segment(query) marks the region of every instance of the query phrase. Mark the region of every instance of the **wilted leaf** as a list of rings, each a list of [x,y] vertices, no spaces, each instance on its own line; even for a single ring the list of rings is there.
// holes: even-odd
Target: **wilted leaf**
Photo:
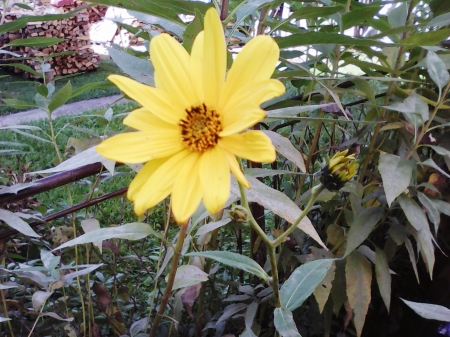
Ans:
[[[173,290],[189,287],[200,283],[208,281],[208,274],[206,273],[196,266],[192,265],[183,265],[177,269],[175,278],[173,286]]]
[[[282,337],[301,337],[296,326],[295,322],[293,318],[292,312],[285,308],[275,308],[274,313],[274,324],[276,329]]]
[[[71,322],[75,319],[72,317],[64,318],[60,316],[53,312],[45,312],[47,313],[42,313],[38,316],[41,317],[45,316],[49,316],[51,317],[61,321]]]
[[[376,247],[375,256],[375,267],[376,277],[379,289],[384,302],[389,313],[390,308],[391,290],[391,276],[386,255],[383,250]]]
[[[181,291],[181,301],[182,303],[186,308],[189,314],[192,319],[195,319],[195,316],[192,310],[195,301],[199,294],[202,285],[199,283],[192,286],[190,286]]]
[[[328,271],[322,281],[318,284],[313,293],[319,307],[319,312],[322,313],[327,302],[332,288],[332,283],[334,279],[335,275],[335,271],[336,267],[334,263],[333,263]]]
[[[358,252],[354,251],[346,258],[346,273],[347,295],[350,305],[354,312],[354,321],[358,337],[360,336],[363,328],[366,316],[371,299],[371,289],[372,271],[371,264],[363,255]]]
[[[45,303],[49,297],[53,294],[53,292],[37,291],[33,294],[32,299],[32,303],[34,311],[39,312],[41,308]]]
[[[428,221],[423,211],[416,203],[416,202],[406,196],[403,195],[398,198],[400,205],[404,212],[406,217],[411,225],[416,229],[417,233],[417,240],[420,245],[420,249],[423,258],[428,270],[431,278],[433,274],[433,268],[435,260],[434,252],[433,239],[429,226]]]
[[[337,315],[347,298],[346,289],[345,265],[345,260],[337,260],[335,263],[335,276],[334,280],[332,284],[331,294],[333,301],[333,312]]]
[[[185,255],[186,256],[201,256],[206,258],[210,258],[214,260],[234,268],[240,269],[246,272],[250,273],[259,277],[266,281],[269,277],[259,264],[246,256],[240,254],[224,251],[207,251],[205,252],[192,252]]]
[[[276,150],[286,158],[295,164],[299,168],[301,172],[305,173],[306,171],[305,164],[302,155],[292,144],[290,140],[273,131],[266,130],[262,132],[264,132],[271,140]]]
[[[109,292],[105,286],[96,282],[92,285],[92,290],[95,294],[97,296],[97,300],[101,307],[101,310],[104,310],[110,305],[111,301],[111,296]]]
[[[403,159],[398,156],[389,154],[381,154],[378,167],[381,175],[388,205],[390,206],[395,199],[409,186],[414,168],[414,162],[412,161]]]
[[[294,271],[282,286],[280,290],[280,299],[283,306],[292,311],[299,307],[313,292],[317,286],[322,281],[335,260],[333,259],[321,259],[306,263],[295,269]]]
[[[380,221],[384,214],[382,207],[370,207],[362,209],[364,210],[356,216],[350,226],[347,238],[347,245],[344,257],[348,255],[356,248],[362,243],[363,243],[372,231],[376,224]]]

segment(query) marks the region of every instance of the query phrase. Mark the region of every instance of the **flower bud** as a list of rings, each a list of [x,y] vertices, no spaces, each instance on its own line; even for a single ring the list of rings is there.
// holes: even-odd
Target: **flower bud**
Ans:
[[[248,213],[246,209],[242,206],[233,204],[232,203],[231,210],[229,213],[232,220],[238,223],[242,223],[247,222],[248,218]]]
[[[322,169],[321,182],[328,190],[333,191],[338,190],[343,187],[345,183],[355,176],[357,170],[359,166],[355,161],[355,154],[347,155],[348,150],[338,152],[334,155],[326,166]]]

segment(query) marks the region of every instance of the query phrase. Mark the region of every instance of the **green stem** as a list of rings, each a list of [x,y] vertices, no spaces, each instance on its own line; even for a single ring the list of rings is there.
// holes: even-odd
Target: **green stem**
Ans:
[[[281,235],[275,240],[270,243],[271,246],[276,247],[282,243],[284,242],[288,235],[290,235],[301,221],[307,214],[314,204],[318,196],[325,188],[322,184],[320,184],[314,187],[313,187],[311,191],[311,195],[310,199],[308,203],[300,215],[294,223]]]
[[[185,226],[180,226],[180,230],[176,245],[172,259],[171,264],[171,268],[168,277],[166,288],[163,296],[161,302],[159,309],[154,319],[150,333],[148,337],[155,337],[161,320],[161,318],[164,314],[167,305],[170,298],[178,266],[178,261],[182,250],[187,229],[187,225],[183,225]]]
[[[279,291],[279,283],[278,272],[278,268],[275,251],[276,247],[271,245],[267,245],[267,251],[268,253],[272,271],[272,279],[270,284],[273,290],[275,305],[277,308],[281,308],[281,303]]]

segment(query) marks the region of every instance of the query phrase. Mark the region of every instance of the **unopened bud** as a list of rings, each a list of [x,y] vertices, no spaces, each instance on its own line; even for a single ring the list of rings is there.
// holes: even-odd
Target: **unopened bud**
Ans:
[[[242,206],[233,204],[232,205],[230,213],[230,217],[236,222],[241,223],[247,222],[248,218],[248,214],[247,210]]]

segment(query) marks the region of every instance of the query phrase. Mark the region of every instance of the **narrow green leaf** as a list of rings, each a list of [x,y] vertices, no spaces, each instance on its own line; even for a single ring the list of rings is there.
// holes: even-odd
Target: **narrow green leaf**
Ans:
[[[427,213],[428,217],[430,220],[434,225],[435,233],[439,232],[438,231],[439,226],[440,222],[440,214],[437,205],[430,200],[424,193],[420,192],[418,192],[418,198],[421,204],[427,209]]]
[[[35,108],[36,106],[36,104],[31,102],[28,102],[17,99],[2,99],[5,104],[14,108],[19,109],[26,109]]]
[[[357,333],[357,336],[360,336],[363,328],[366,316],[371,299],[371,292],[372,270],[371,263],[360,253],[354,250],[346,259],[346,267],[345,271],[346,275],[347,295],[350,306],[354,312],[354,322]]]
[[[264,133],[271,139],[272,143],[277,151],[279,153],[296,165],[300,170],[301,172],[306,173],[305,164],[302,155],[293,145],[289,139],[275,132],[269,130],[265,130]]]
[[[306,299],[311,295],[316,287],[323,279],[333,263],[336,259],[321,259],[306,263],[295,269],[294,271],[288,279],[283,285],[280,290],[280,299],[283,306],[292,311],[301,306]]]
[[[414,167],[414,162],[407,160],[395,155],[387,154],[380,154],[379,169],[382,179],[388,205],[390,206],[392,203],[410,184]]]
[[[183,36],[183,46],[190,54],[192,46],[196,36],[203,30],[204,20],[204,19],[201,13],[196,10],[196,13],[193,21],[188,25],[184,31]]]
[[[439,28],[445,26],[450,25],[450,13],[444,13],[433,18],[425,27],[426,28],[433,27],[437,27]]]
[[[424,318],[446,322],[450,322],[450,309],[440,305],[436,305],[432,304],[415,302],[405,300],[401,298],[400,299],[420,316]]]
[[[391,294],[391,276],[389,267],[385,252],[377,247],[376,246],[375,257],[375,269],[377,282],[380,292],[380,293],[389,313],[390,306]]]
[[[143,223],[129,223],[122,226],[102,228],[82,235],[59,246],[54,250],[59,250],[64,248],[71,247],[78,244],[83,244],[96,242],[110,239],[114,238],[121,239],[134,240],[138,240],[146,237],[149,235],[154,235],[155,232],[151,226],[147,224]]]
[[[269,277],[259,264],[253,260],[243,255],[235,253],[224,251],[207,251],[205,252],[192,252],[185,255],[186,256],[199,256],[212,259],[219,262],[231,267],[243,270],[259,277],[266,281]]]
[[[106,88],[111,87],[113,86],[112,82],[108,82],[94,82],[85,84],[82,86],[72,91],[72,95],[71,96],[72,98],[77,96],[86,91],[101,88]]]
[[[12,67],[20,69],[36,76],[41,78],[44,75],[40,72],[38,72],[33,69],[30,67],[24,64],[18,63],[11,63],[2,65],[3,66]]]
[[[18,39],[14,40],[9,43],[4,45],[4,47],[16,46],[41,47],[47,47],[61,42],[65,40],[61,38],[49,37],[27,37],[29,38],[22,39]]]
[[[418,164],[428,166],[433,168],[438,171],[442,174],[449,178],[450,178],[450,174],[449,174],[438,166],[433,160],[434,159],[428,158],[428,159]]]
[[[274,313],[274,324],[276,329],[282,337],[301,337],[300,333],[299,333],[293,318],[292,312],[285,308],[275,308]]]
[[[377,14],[382,5],[378,4],[374,6],[370,6],[366,5],[361,8],[353,9],[342,16],[343,30],[345,30],[351,27],[359,25],[365,21],[373,18]]]
[[[398,201],[400,205],[404,212],[407,219],[417,232],[417,240],[420,245],[420,249],[421,253],[430,275],[432,277],[433,268],[435,260],[434,252],[433,239],[429,226],[428,221],[421,207],[417,205],[415,201],[408,197],[404,195],[398,197]]]
[[[354,219],[350,226],[347,238],[347,245],[344,257],[348,255],[361,244],[363,243],[372,231],[376,224],[380,221],[384,214],[383,208],[379,207],[371,207],[367,208],[364,208]]]
[[[445,29],[441,29],[436,31],[431,31],[424,33],[418,33],[411,35],[405,39],[401,40],[400,43],[401,45],[416,46],[414,45],[423,46],[434,46],[446,39],[447,39],[450,34],[450,28]]]
[[[50,111],[51,114],[54,110],[63,105],[71,98],[72,94],[72,87],[70,81],[68,81],[66,85],[57,92],[56,93],[52,98],[48,106],[48,108]]]
[[[439,88],[439,96],[438,100],[439,102],[442,92],[442,90],[447,83],[449,82],[450,78],[448,71],[445,64],[436,53],[432,51],[428,51],[426,58],[426,61],[428,73],[433,81]]]
[[[170,20],[165,19],[157,16],[146,14],[141,12],[133,11],[132,10],[127,12],[138,20],[138,21],[158,27],[167,32],[169,32],[181,38],[186,27],[185,23],[176,23]],[[201,14],[197,9],[197,13]]]

